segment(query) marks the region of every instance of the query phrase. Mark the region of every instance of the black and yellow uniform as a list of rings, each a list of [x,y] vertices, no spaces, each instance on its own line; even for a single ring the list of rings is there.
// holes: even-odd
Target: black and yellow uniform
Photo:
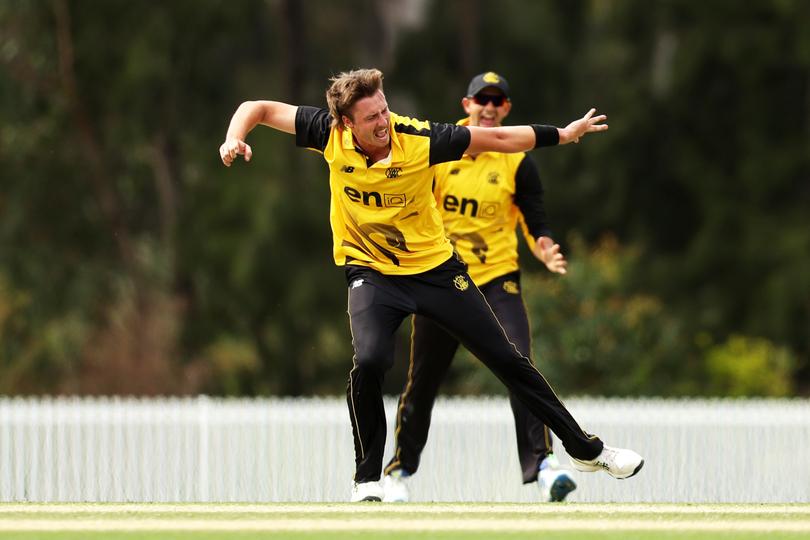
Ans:
[[[469,133],[452,125],[434,124],[391,114],[391,153],[389,159],[368,165],[366,156],[356,147],[350,129],[330,129],[331,118],[326,110],[300,107],[296,119],[296,138],[299,145],[321,150],[330,170],[331,208],[330,218],[333,234],[333,251],[336,264],[367,266],[387,275],[412,275],[434,268],[451,256],[453,249],[444,234],[444,226],[436,209],[435,201],[430,195],[433,178],[432,165],[456,158],[469,144]],[[305,132],[299,129],[299,121],[307,123]]]
[[[361,483],[380,479],[386,428],[381,390],[382,378],[393,362],[393,335],[407,314],[425,315],[450,331],[506,384],[510,391],[557,434],[570,455],[586,460],[595,458],[604,447],[598,438],[584,433],[531,362],[511,344],[488,304],[465,270],[467,266],[454,256],[432,193],[433,164],[460,159],[469,142],[469,130],[459,126],[422,122],[391,114],[390,129],[392,151],[389,160],[372,164],[354,144],[350,129],[332,128],[328,110],[299,106],[296,115],[296,144],[321,151],[330,168],[331,212],[336,264],[346,266],[349,317],[354,355],[347,395],[355,446],[356,466],[355,481]]]
[[[520,291],[516,229],[520,224],[530,243],[540,236],[550,236],[543,203],[543,188],[534,161],[524,153],[509,154],[486,152],[473,157],[465,154],[461,160],[435,166],[434,192],[447,232],[457,251],[468,264],[470,277],[481,290],[510,339],[521,353],[530,357],[531,345],[529,321]],[[416,315],[413,320],[411,362],[408,381],[399,401],[394,456],[384,471],[401,469],[411,474],[415,473],[427,439],[433,405],[439,389],[459,345],[459,340],[432,321]],[[518,449],[524,483],[536,481],[540,463],[552,450],[551,436],[547,428],[510,392],[510,403],[514,414]]]

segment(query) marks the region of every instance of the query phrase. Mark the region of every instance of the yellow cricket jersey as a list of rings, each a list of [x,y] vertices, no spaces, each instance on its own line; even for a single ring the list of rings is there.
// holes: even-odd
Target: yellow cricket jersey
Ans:
[[[435,183],[434,192],[447,233],[459,254],[469,266],[469,275],[478,286],[518,269],[518,259],[516,227],[520,222],[528,241],[533,242],[536,237],[551,235],[547,228],[542,200],[542,189],[535,165],[529,156],[524,153],[509,154],[492,152],[484,152],[473,158],[466,154],[458,161],[440,164],[435,167]]]
[[[449,124],[438,124],[390,114],[391,159],[368,165],[366,157],[356,146],[350,129],[333,128],[328,110],[301,106],[296,113],[296,145],[321,151],[329,167],[331,197],[330,218],[333,235],[333,252],[335,263],[368,266],[384,274],[409,275],[420,273],[436,267],[452,256],[453,248],[444,232],[444,226],[432,193],[433,164],[459,159],[469,145],[470,135],[466,128]]]

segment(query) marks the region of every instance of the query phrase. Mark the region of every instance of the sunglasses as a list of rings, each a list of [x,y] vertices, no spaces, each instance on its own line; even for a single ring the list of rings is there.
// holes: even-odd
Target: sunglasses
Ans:
[[[505,96],[501,94],[497,95],[485,94],[475,94],[472,98],[475,103],[481,106],[485,106],[491,102],[496,108],[501,106],[509,99]]]

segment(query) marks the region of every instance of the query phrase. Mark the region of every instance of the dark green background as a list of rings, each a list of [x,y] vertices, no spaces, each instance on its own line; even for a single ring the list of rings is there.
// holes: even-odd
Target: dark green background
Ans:
[[[459,101],[472,74],[497,70],[512,83],[514,108],[508,122],[567,123],[593,106],[609,115],[610,130],[580,144],[534,152],[545,186],[552,227],[571,263],[568,277],[553,276],[524,255],[524,286],[535,334],[534,355],[555,387],[564,394],[649,395],[809,395],[810,380],[810,2],[800,0],[716,1],[673,0],[439,1],[422,2],[287,0],[260,1],[4,0],[0,12],[0,394],[342,394],[351,361],[343,272],[332,264],[326,167],[317,155],[295,148],[292,137],[261,128],[251,134],[254,162],[225,169],[217,152],[232,113],[242,100],[266,98],[321,106],[328,76],[353,67],[381,67],[391,108],[400,114],[451,122],[462,115]],[[448,380],[448,392],[499,392],[501,386],[468,356],[461,356]],[[387,393],[399,390],[407,360],[407,330],[403,328],[396,367],[387,381]]]

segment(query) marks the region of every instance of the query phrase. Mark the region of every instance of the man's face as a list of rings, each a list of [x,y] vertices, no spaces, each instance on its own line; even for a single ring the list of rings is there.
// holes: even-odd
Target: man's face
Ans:
[[[511,102],[507,100],[503,93],[499,89],[492,87],[486,87],[471,98],[467,97],[462,99],[462,106],[469,117],[471,126],[490,127],[495,127],[500,126],[503,120],[508,114],[511,108]]]
[[[390,140],[389,125],[390,114],[385,97],[382,91],[378,91],[375,95],[358,100],[354,105],[351,111],[352,119],[345,115],[342,120],[346,126],[350,128],[359,146],[367,151],[378,150],[389,147]]]

